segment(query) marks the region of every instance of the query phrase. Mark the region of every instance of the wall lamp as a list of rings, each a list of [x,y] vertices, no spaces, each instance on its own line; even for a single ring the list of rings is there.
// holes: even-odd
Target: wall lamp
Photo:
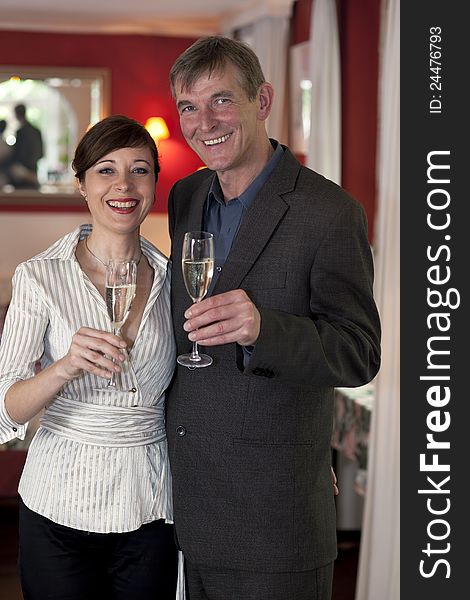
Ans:
[[[161,140],[169,139],[170,135],[167,125],[165,121],[162,117],[151,117],[146,120],[145,127],[157,144]]]

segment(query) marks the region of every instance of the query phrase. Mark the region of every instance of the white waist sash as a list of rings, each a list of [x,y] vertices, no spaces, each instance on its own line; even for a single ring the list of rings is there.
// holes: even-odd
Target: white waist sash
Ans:
[[[41,419],[40,426],[47,430],[72,440],[88,444],[111,447],[129,447],[146,445],[164,440],[166,436],[164,420],[164,403],[159,401],[160,406],[147,406],[125,407],[98,405],[57,397],[45,411]]]

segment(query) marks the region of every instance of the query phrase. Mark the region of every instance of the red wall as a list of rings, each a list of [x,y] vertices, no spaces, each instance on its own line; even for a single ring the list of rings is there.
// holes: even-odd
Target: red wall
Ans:
[[[168,72],[175,58],[195,40],[191,38],[181,38],[133,35],[93,35],[2,31],[0,35],[0,63],[18,65],[94,67],[108,68],[111,73],[111,112],[125,114],[143,123],[150,116],[158,114],[166,118],[172,138],[161,142],[160,149],[162,169],[158,184],[156,211],[165,212],[168,192],[173,183],[201,166],[199,159],[187,146],[180,132],[177,113],[168,87]],[[376,196],[376,173],[375,168],[377,121],[377,91],[380,0],[337,0],[342,62],[342,185],[364,205],[369,219],[369,234],[372,241]],[[294,5],[291,42],[295,44],[308,40],[312,0],[297,0]]]
[[[378,73],[380,11],[380,0],[337,0],[341,61],[342,113],[342,186],[364,205],[369,223],[369,238],[372,242],[376,202],[376,149],[377,127]],[[291,33],[291,45],[297,44],[309,40],[312,0],[297,0],[294,5]]]
[[[172,64],[178,55],[192,43],[195,39],[136,35],[94,35],[33,32],[0,31],[0,63],[6,65],[31,66],[47,66],[105,68],[109,70],[111,75],[111,114],[124,114],[144,124],[149,116],[159,115],[166,119],[171,135],[171,139],[160,142],[161,170],[157,187],[157,201],[155,209],[159,212],[166,212],[167,197],[172,184],[201,166],[201,161],[187,146],[180,132],[178,116],[169,90],[168,74]]]
[[[341,0],[339,13],[341,46],[341,58],[343,66],[342,79],[342,138],[343,150],[342,185],[364,204],[368,216],[370,237],[372,241],[375,215],[376,199],[376,154],[378,115],[378,80],[379,56],[380,0]]]

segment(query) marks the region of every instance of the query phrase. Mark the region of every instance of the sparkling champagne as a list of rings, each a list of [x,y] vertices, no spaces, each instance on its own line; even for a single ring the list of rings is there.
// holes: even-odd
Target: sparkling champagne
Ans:
[[[128,285],[106,286],[106,303],[109,316],[112,322],[112,326],[114,330],[120,330],[128,316],[136,291],[136,284],[130,284]]]
[[[203,299],[206,294],[213,276],[214,266],[214,260],[210,258],[208,258],[201,260],[194,260],[182,259],[182,265],[183,277],[187,291],[193,302],[197,302]]]

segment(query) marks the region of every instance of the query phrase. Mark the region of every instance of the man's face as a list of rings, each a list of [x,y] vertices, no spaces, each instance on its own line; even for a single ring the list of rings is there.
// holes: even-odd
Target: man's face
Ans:
[[[260,97],[263,93],[262,85],[256,99],[251,102],[240,85],[236,67],[228,62],[223,72],[203,75],[194,84],[190,90],[183,91],[180,85],[176,84],[176,101],[180,119],[181,130],[188,144],[210,169],[220,172],[243,168],[250,165],[256,152],[257,143],[264,130],[263,122],[266,117],[261,107]]]

